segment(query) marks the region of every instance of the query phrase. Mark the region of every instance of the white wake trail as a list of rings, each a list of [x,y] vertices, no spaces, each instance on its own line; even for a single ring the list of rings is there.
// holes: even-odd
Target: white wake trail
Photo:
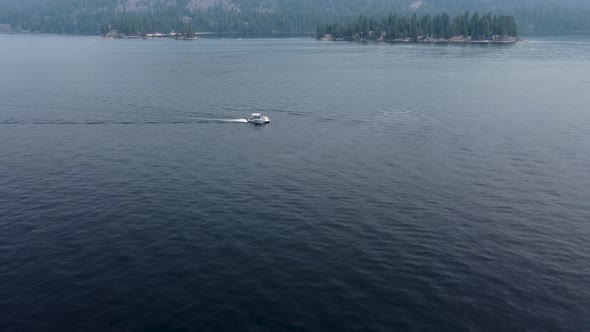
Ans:
[[[248,119],[244,118],[227,118],[223,119],[205,118],[190,118],[191,120],[195,120],[199,122],[208,123],[248,123]]]

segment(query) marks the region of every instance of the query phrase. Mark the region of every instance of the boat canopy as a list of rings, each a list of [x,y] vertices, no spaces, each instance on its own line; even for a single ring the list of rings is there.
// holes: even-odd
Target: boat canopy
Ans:
[[[252,115],[251,116],[255,118],[257,118],[261,116],[261,113],[252,113]]]

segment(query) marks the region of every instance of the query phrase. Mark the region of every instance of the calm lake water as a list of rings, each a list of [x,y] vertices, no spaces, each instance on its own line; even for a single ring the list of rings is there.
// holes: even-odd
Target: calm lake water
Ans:
[[[533,37],[530,43],[507,46],[392,45],[318,42],[310,39],[162,41],[110,41],[89,37],[0,35],[0,330],[5,331],[465,331],[584,331],[590,328],[590,37]],[[256,110],[272,117],[270,126],[253,126],[241,120]]]

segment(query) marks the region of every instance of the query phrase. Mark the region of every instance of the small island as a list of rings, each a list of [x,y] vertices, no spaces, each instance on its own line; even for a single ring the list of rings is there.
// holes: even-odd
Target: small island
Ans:
[[[318,40],[335,41],[358,41],[362,42],[375,41],[381,41],[395,43],[474,43],[483,44],[488,43],[507,44],[519,42],[518,29],[515,18],[511,16],[500,16],[489,14],[481,15],[477,12],[472,15],[468,11],[451,19],[447,12],[433,16],[428,14],[419,17],[415,12],[411,17],[392,14],[377,19],[360,16],[357,20],[343,24],[338,22],[318,25],[315,36]]]
[[[191,22],[193,18],[186,16],[181,18],[182,24],[182,32],[177,32],[173,30],[169,33],[152,32],[152,33],[139,32],[125,33],[121,32],[109,25],[105,25],[103,28],[103,38],[106,39],[170,39],[170,38],[178,40],[194,40],[199,39],[198,33],[193,32],[193,28]],[[124,30],[128,31],[131,29],[127,28]],[[204,35],[209,33],[200,33]]]

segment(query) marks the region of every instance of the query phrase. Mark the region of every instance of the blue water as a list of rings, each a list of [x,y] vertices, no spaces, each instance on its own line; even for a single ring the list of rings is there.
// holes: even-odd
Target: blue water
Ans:
[[[311,39],[162,41],[110,41],[87,37],[0,35],[0,331],[579,331],[590,330],[590,37],[532,37],[530,42],[512,46],[400,45],[317,42]],[[271,125],[257,127],[241,121],[254,111],[270,115]]]

